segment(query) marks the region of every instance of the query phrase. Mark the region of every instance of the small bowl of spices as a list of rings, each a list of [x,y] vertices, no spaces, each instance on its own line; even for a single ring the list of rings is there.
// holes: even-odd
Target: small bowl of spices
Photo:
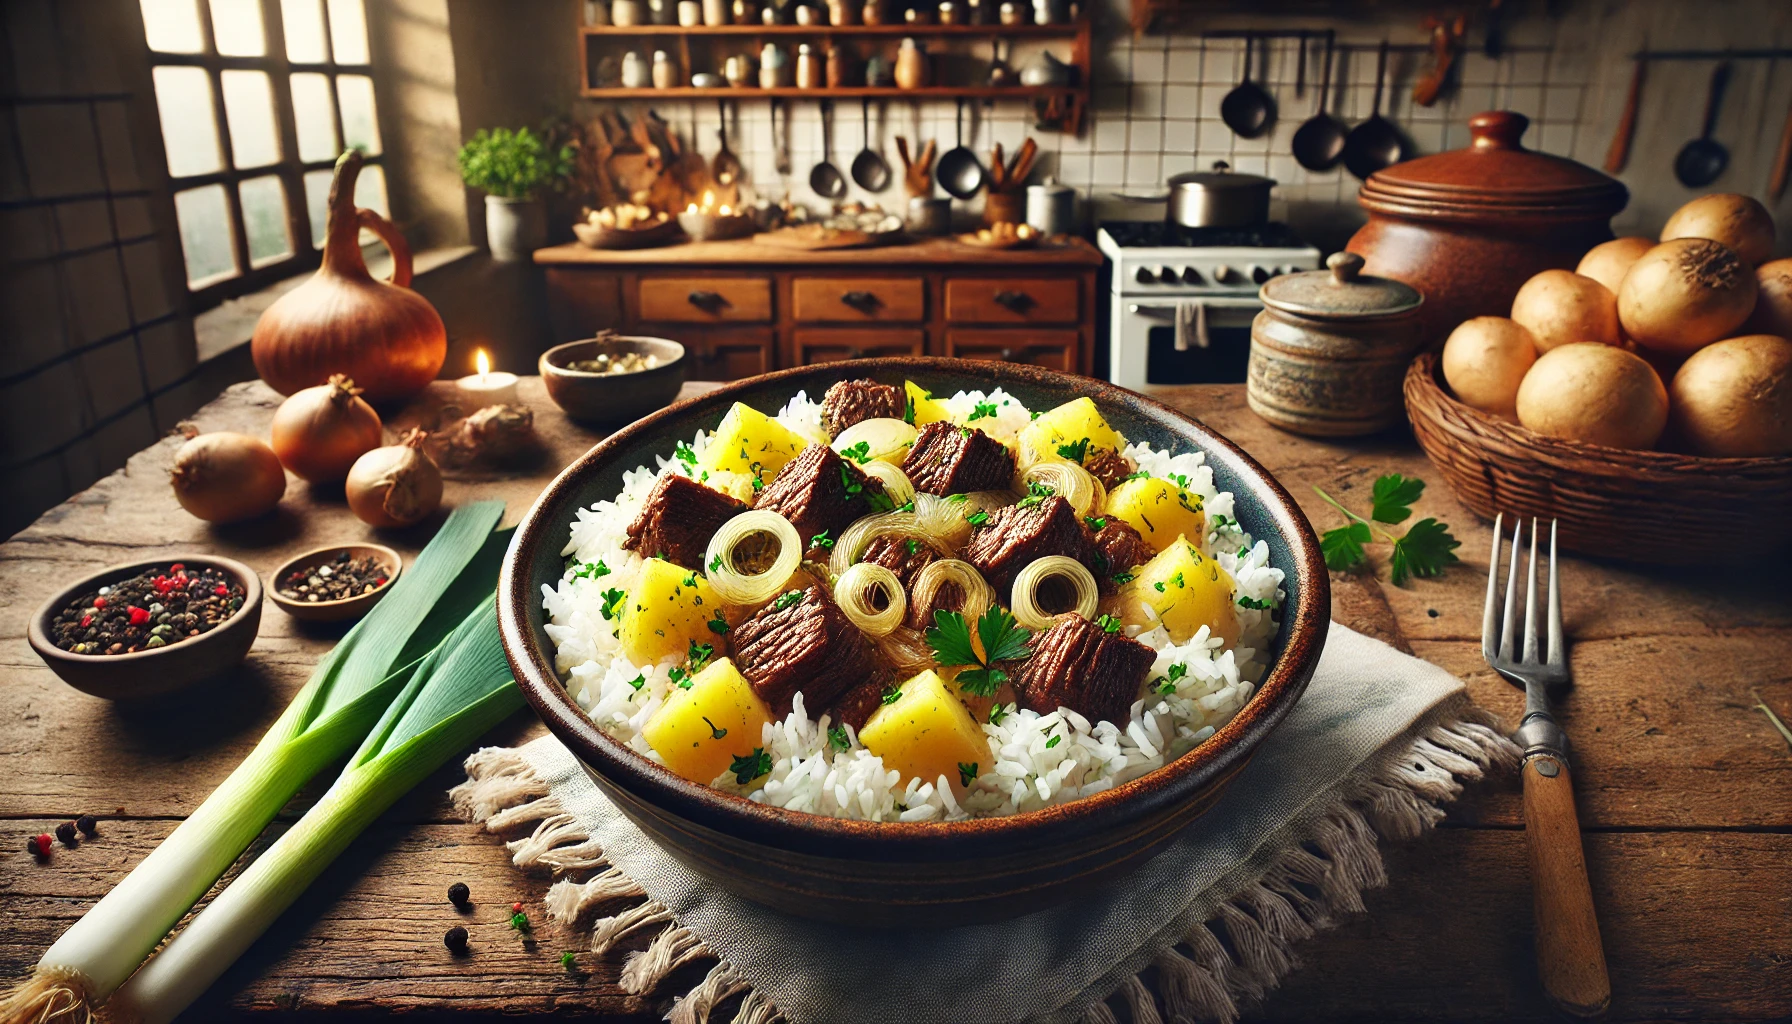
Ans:
[[[360,618],[384,597],[402,570],[402,559],[394,549],[378,544],[360,543],[319,548],[297,556],[276,569],[270,578],[270,596],[276,605],[296,619],[318,622],[334,622]]]
[[[226,672],[244,659],[258,633],[263,589],[255,572],[238,561],[207,555],[178,555],[160,559],[112,566],[70,585],[41,606],[28,623],[28,642],[58,676],[81,691],[108,700],[130,702],[165,696]]]
[[[563,344],[545,351],[538,360],[539,370],[552,400],[573,419],[608,424],[627,424],[674,401],[687,373],[685,346],[665,339],[604,333],[593,338]]]

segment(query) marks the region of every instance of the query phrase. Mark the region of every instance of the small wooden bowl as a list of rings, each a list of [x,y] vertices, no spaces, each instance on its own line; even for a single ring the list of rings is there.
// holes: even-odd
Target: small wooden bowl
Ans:
[[[674,341],[649,337],[621,336],[569,342],[549,349],[539,357],[538,367],[551,399],[572,419],[600,423],[628,423],[669,404],[677,396],[686,374],[685,347]],[[569,369],[570,363],[608,353],[636,352],[660,356],[660,364],[651,369],[617,374],[602,374]]]
[[[62,680],[86,694],[123,703],[135,703],[174,694],[228,671],[243,660],[258,634],[262,608],[262,585],[255,571],[235,560],[209,555],[176,553],[136,562],[113,565],[69,585],[40,606],[27,623],[29,645]],[[215,568],[232,578],[245,589],[244,606],[210,631],[157,649],[114,655],[75,654],[57,647],[51,639],[51,625],[58,612],[83,593],[132,578],[144,570],[174,563]]]
[[[677,220],[670,217],[668,220],[644,227],[627,229],[609,228],[587,222],[574,223],[573,228],[575,235],[582,244],[595,249],[616,249],[620,250],[656,247],[668,244],[682,237],[682,231]]]
[[[357,619],[366,613],[388,593],[402,571],[403,564],[401,556],[391,548],[379,544],[357,543],[322,547],[306,552],[284,563],[270,575],[267,592],[273,602],[295,619],[316,622],[335,622]],[[344,551],[352,558],[373,557],[386,573],[386,582],[370,592],[339,600],[313,602],[297,600],[283,596],[279,591],[280,582],[297,571],[308,570],[333,561]]]

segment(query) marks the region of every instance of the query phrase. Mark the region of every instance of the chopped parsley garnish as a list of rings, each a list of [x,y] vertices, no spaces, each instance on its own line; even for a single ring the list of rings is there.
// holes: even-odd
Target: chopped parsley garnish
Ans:
[[[735,777],[738,785],[746,785],[755,779],[767,774],[771,771],[773,764],[771,756],[762,748],[756,746],[751,754],[733,757],[729,770]]]
[[[1063,737],[1059,735],[1053,735],[1045,744],[1045,749],[1050,749],[1056,747]]]
[[[701,718],[710,727],[712,734],[712,739],[720,740],[724,738],[728,735],[728,729],[717,727],[706,715]]]
[[[1150,478],[1149,472],[1140,470],[1132,473],[1123,478],[1123,482]]]
[[[963,426],[958,429],[963,438],[969,439],[973,433],[973,429],[967,426]]]
[[[881,696],[881,706],[889,706],[897,702],[902,697],[902,691],[899,686],[894,685],[890,685],[883,690]]]
[[[911,498],[911,499],[900,506],[895,510],[912,513],[915,512],[915,500]]]
[[[840,450],[840,454],[849,458],[862,465],[871,460],[869,442],[862,440],[852,445]]]
[[[905,410],[902,418],[905,423],[912,426],[915,425],[915,404],[912,396],[905,397]]]
[[[697,463],[697,457],[693,449],[687,442],[678,441],[675,448],[675,456],[677,460],[684,463],[687,467],[695,468]]]
[[[682,582],[682,586],[691,588],[695,588],[696,584],[696,575],[693,571],[685,577]]]
[[[1031,411],[1029,419],[1032,421],[1037,420],[1042,415],[1042,411]]]
[[[1259,599],[1247,596],[1240,596],[1237,603],[1242,607],[1259,610],[1268,610],[1274,607],[1273,601],[1268,599]]]
[[[712,618],[705,623],[711,631],[719,636],[724,636],[728,633],[730,626],[719,609]]]
[[[626,598],[626,592],[618,588],[605,590],[602,594],[603,603],[600,609],[602,617],[606,620],[617,618],[621,612],[621,607]]]
[[[599,560],[595,562],[587,562],[580,565],[578,569],[573,572],[572,579],[596,579],[609,574],[611,571],[603,561]]]
[[[840,475],[845,492],[849,495],[860,494],[863,489],[863,485],[855,481],[848,466],[843,463],[840,467]]]
[[[913,556],[919,551],[921,542],[915,538],[907,538],[903,544],[908,555]]]
[[[1130,582],[1135,578],[1134,574],[1127,572],[1112,573],[1111,581],[1117,585],[1123,585]]]
[[[762,463],[755,461],[749,465],[753,475],[751,482],[752,489],[756,494],[762,490],[764,486],[763,474],[764,470]],[[743,458],[745,454],[743,451]]]
[[[774,610],[783,610],[801,601],[803,597],[803,591],[793,590],[780,595],[772,604]]]
[[[721,555],[719,553],[711,559],[707,570],[711,573],[717,572],[722,568],[723,562]]]
[[[1430,516],[1411,525],[1398,538],[1380,527],[1404,522],[1411,514],[1411,506],[1423,494],[1424,481],[1390,473],[1377,479],[1372,488],[1370,519],[1349,510],[1317,486],[1314,491],[1346,517],[1345,525],[1325,532],[1321,537],[1322,552],[1329,568],[1343,572],[1364,566],[1368,559],[1364,546],[1379,538],[1392,544],[1389,561],[1390,579],[1396,585],[1404,585],[1413,577],[1436,577],[1448,566],[1460,561],[1453,551],[1461,545],[1451,534],[1447,525]]]
[[[1090,438],[1084,437],[1075,442],[1057,446],[1056,452],[1059,456],[1079,464],[1083,462],[1090,444]]]
[[[693,683],[692,674],[682,667],[675,666],[668,671],[669,679],[673,685],[686,690],[691,689]]]
[[[866,496],[867,503],[872,513],[881,513],[893,511],[895,507],[892,499],[882,492],[873,492]]]
[[[968,500],[968,494],[961,493],[948,496],[946,500],[951,503],[962,504]]]
[[[1178,662],[1171,665],[1167,668],[1165,676],[1158,677],[1150,682],[1149,687],[1163,696],[1173,695],[1176,689],[1176,682],[1185,676],[1187,672],[1187,664]]]
[[[1201,513],[1204,508],[1204,503],[1198,496],[1194,497],[1192,505],[1190,502],[1190,495],[1184,491],[1178,491],[1178,502],[1184,509],[1192,513]]]
[[[958,768],[961,784],[968,788],[979,775],[979,763],[958,763]]]
[[[1017,507],[1022,509],[1029,508],[1039,505],[1047,499],[1055,495],[1055,489],[1049,485],[1038,482],[1033,482],[1028,485],[1028,495],[1017,503]]]
[[[1084,517],[1085,524],[1093,531],[1098,532],[1106,527],[1107,521],[1105,517],[1089,515]]]
[[[687,660],[690,670],[693,674],[702,670],[713,657],[715,652],[714,646],[710,644],[698,644],[691,640],[687,652]]]
[[[964,516],[966,520],[974,527],[982,526],[989,522],[990,516],[988,512],[982,509],[976,509]]]
[[[1219,530],[1235,525],[1236,521],[1223,514],[1216,514],[1211,517],[1211,522],[1214,529]]]
[[[639,691],[643,688],[646,682],[646,677],[644,673],[627,682],[634,690]]]
[[[830,746],[835,750],[843,752],[849,749],[851,744],[845,726],[833,726],[828,731],[828,738]]]
[[[999,703],[992,706],[990,710],[988,720],[990,724],[999,726],[1002,722],[1010,714],[1007,705]]]
[[[997,414],[997,405],[992,402],[977,402],[972,412],[967,418],[967,422],[973,422],[985,418],[994,418]]]
[[[831,550],[834,546],[835,541],[828,536],[831,531],[825,530],[812,536],[810,543],[812,548],[819,548]]]
[[[1123,627],[1123,622],[1115,616],[1103,614],[1094,622],[1106,633],[1119,633]]]
[[[1180,474],[1170,474],[1165,478],[1177,484],[1178,488],[1185,489],[1189,486],[1189,479],[1186,475]]]
[[[925,637],[941,666],[971,666],[959,672],[957,680],[963,692],[974,696],[991,697],[1009,677],[1003,670],[994,667],[997,663],[1026,657],[1029,653],[1030,630],[1020,626],[1009,612],[999,606],[991,606],[977,621],[976,630],[984,655],[980,657],[972,641],[970,627],[961,613],[940,609],[934,612],[935,624],[927,629]]]

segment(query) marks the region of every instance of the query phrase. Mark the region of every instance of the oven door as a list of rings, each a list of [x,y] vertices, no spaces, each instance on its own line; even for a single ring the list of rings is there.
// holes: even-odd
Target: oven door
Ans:
[[[1120,299],[1120,328],[1129,338],[1128,348],[1142,348],[1146,356],[1146,382],[1153,384],[1222,383],[1245,383],[1251,339],[1251,323],[1262,307],[1257,297],[1230,297],[1192,298],[1172,301],[1124,298]],[[1183,302],[1199,302],[1205,305],[1208,347],[1190,346],[1179,352],[1175,346],[1177,309]]]

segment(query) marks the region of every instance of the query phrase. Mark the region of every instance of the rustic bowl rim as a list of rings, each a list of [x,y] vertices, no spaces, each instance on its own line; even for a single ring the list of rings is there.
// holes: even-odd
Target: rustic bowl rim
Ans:
[[[266,590],[268,598],[294,618],[305,619],[329,613],[342,611],[359,602],[364,602],[369,607],[383,597],[397,581],[404,568],[402,556],[390,546],[371,541],[354,541],[316,547],[287,559],[271,572]],[[279,579],[302,562],[342,551],[351,551],[358,548],[371,549],[380,555],[383,563],[389,570],[386,582],[372,591],[330,601],[316,602],[295,601],[279,594]]]
[[[689,351],[682,343],[670,339],[648,335],[613,335],[606,337],[596,336],[560,343],[542,352],[538,359],[541,376],[558,376],[570,381],[625,380],[659,372],[681,364]],[[604,374],[574,369],[552,360],[578,347],[605,342],[645,343],[672,346],[676,351],[668,361],[654,367],[617,374]]]
[[[722,832],[781,847],[811,847],[820,841],[831,855],[924,853],[950,857],[968,841],[1036,845],[1066,827],[1095,825],[1124,808],[1128,816],[1185,801],[1210,782],[1235,771],[1287,714],[1303,692],[1323,648],[1330,617],[1329,578],[1315,533],[1291,495],[1259,464],[1234,443],[1170,406],[1106,382],[1028,365],[932,357],[887,357],[857,360],[846,366],[823,364],[788,368],[740,380],[665,407],[611,434],[569,465],[544,489],[520,521],[500,571],[498,613],[503,646],[519,687],[544,724],[590,771],[664,809]],[[1283,570],[1298,581],[1299,600],[1284,611],[1287,642],[1244,708],[1202,745],[1144,776],[1081,799],[1015,815],[950,822],[872,822],[825,816],[762,804],[683,779],[598,730],[568,693],[550,657],[540,650],[528,621],[531,604],[539,604],[538,587],[528,576],[534,549],[559,522],[546,518],[581,477],[649,431],[700,406],[723,405],[735,395],[763,385],[820,376],[869,376],[881,371],[947,372],[988,387],[1011,382],[1055,387],[1100,401],[1135,404],[1149,417],[1172,422],[1182,437],[1200,450],[1235,460],[1286,540],[1294,558]]]

